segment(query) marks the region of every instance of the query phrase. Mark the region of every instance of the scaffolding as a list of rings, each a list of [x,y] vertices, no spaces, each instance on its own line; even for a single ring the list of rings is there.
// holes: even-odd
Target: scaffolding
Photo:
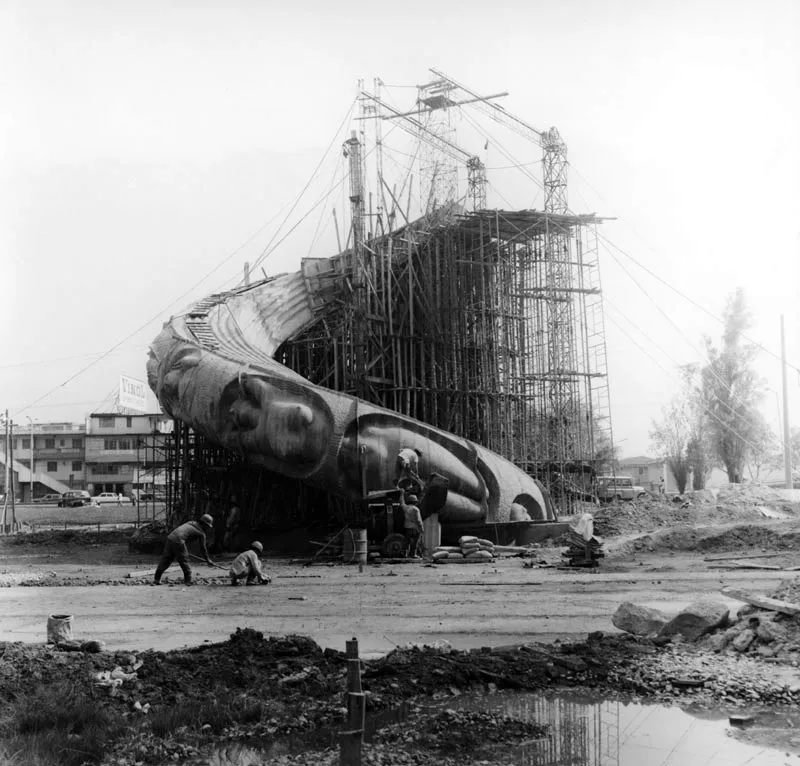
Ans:
[[[349,251],[332,260],[332,271],[324,282],[329,292],[316,324],[280,347],[275,359],[317,384],[352,394],[368,402],[405,414],[488,447],[536,476],[552,481],[552,473],[569,473],[568,463],[594,460],[599,406],[607,399],[602,334],[597,312],[600,292],[594,216],[559,215],[535,211],[467,211],[453,204],[392,233],[363,243],[357,252]]]
[[[348,166],[350,221],[343,251],[329,259],[304,259],[302,266],[315,323],[279,347],[275,359],[313,382],[417,419],[492,449],[544,482],[562,512],[591,490],[592,473],[607,468],[612,442],[597,233],[598,217],[568,212],[566,145],[556,129],[538,130],[493,103],[504,92],[484,97],[433,68],[434,80],[417,88],[416,105],[406,113],[381,100],[382,81],[375,78],[371,94],[359,83],[361,131],[353,131],[342,147]],[[544,210],[500,210],[487,207],[486,167],[479,157],[457,144],[452,115],[468,104],[541,147]],[[384,178],[384,119],[419,140],[420,218],[411,221],[412,168],[399,186]],[[206,465],[200,441],[177,446],[181,487],[181,499],[189,503],[190,464]],[[316,496],[307,502],[334,509],[341,518],[352,512],[332,497],[324,501]],[[458,192],[459,167],[467,182],[462,198]],[[285,480],[270,477],[270,486],[288,486]],[[229,456],[215,458],[230,471]]]

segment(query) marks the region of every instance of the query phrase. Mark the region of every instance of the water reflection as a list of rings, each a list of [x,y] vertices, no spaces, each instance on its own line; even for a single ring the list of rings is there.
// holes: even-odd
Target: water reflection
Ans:
[[[455,709],[486,711],[528,721],[549,725],[550,737],[515,747],[509,754],[515,757],[513,763],[524,766],[620,766],[619,734],[620,728],[620,702],[606,700],[591,702],[574,697],[532,695],[528,694],[495,694],[490,696],[461,698],[448,706]]]
[[[787,762],[784,749],[776,750],[779,734],[794,730],[798,722],[778,720],[766,713],[756,719],[765,734],[756,741],[770,743],[770,747],[742,742],[736,729],[729,727],[727,714],[720,710],[699,710],[695,713],[675,707],[635,704],[576,694],[527,694],[498,692],[486,695],[456,697],[427,710],[432,715],[443,708],[485,712],[548,725],[550,737],[515,746],[495,745],[496,752],[480,756],[489,760],[494,754],[501,763],[517,766],[696,766],[782,766]],[[299,753],[334,746],[338,743],[338,730],[322,729],[312,733],[274,741],[262,748],[233,745],[219,750],[203,764],[210,766],[260,766],[285,753]],[[386,725],[402,722],[410,715],[404,706],[367,717],[366,740]]]
[[[505,762],[521,766],[693,766],[756,766],[783,766],[786,762],[785,750],[745,743],[738,738],[736,730],[729,726],[727,714],[721,711],[699,710],[694,715],[691,710],[655,705],[642,705],[575,695],[541,695],[509,693],[498,693],[479,697],[462,697],[447,704],[454,709],[484,711],[550,725],[550,739],[527,743],[506,752],[509,757]],[[769,742],[774,746],[778,739],[774,737]]]

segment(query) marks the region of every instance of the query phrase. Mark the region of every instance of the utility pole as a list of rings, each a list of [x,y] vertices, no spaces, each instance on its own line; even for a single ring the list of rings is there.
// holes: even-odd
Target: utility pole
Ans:
[[[30,456],[29,479],[29,502],[32,503],[34,496],[34,480],[33,476],[34,468],[34,429],[33,420],[30,416],[26,416],[30,423]]]
[[[16,527],[15,506],[16,487],[14,485],[14,474],[12,469],[10,476],[11,478],[11,509],[12,531],[15,531]],[[13,420],[9,424],[9,442],[10,454],[7,452],[7,464],[9,464],[13,467],[13,452]]]
[[[5,456],[4,460],[5,466],[4,500],[3,505],[2,528],[2,533],[5,534],[6,517],[8,502],[10,474],[9,456],[10,448],[8,410],[5,410],[4,416],[5,432],[5,445],[4,443]]]
[[[782,377],[783,411],[783,426],[785,485],[787,489],[793,489],[792,470],[792,464],[790,433],[788,402],[787,367],[786,362],[784,316],[782,314],[780,319],[781,335],[781,355]]]

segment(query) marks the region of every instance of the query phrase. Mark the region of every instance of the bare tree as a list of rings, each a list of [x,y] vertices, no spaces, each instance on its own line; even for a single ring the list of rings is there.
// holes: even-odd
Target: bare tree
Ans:
[[[754,413],[753,420],[753,429],[751,433],[751,439],[748,451],[746,465],[751,480],[758,480],[762,469],[774,470],[781,465],[782,457],[777,438],[761,413]]]
[[[683,381],[683,400],[685,405],[689,431],[689,436],[687,446],[687,458],[691,473],[693,490],[701,490],[705,488],[706,481],[715,465],[716,461],[711,432],[708,426],[708,419],[702,390],[699,385],[701,378],[701,371],[698,365],[686,365],[681,370]]]
[[[662,418],[659,422],[653,421],[650,436],[654,449],[664,457],[676,481],[679,493],[683,493],[688,482],[689,470],[688,446],[691,434],[689,418],[689,412],[684,395],[680,394],[673,398],[669,405],[662,408]]]
[[[726,471],[731,484],[741,482],[743,470],[759,430],[757,407],[763,395],[763,380],[752,367],[757,351],[756,346],[744,339],[743,334],[752,324],[750,313],[747,309],[743,290],[739,288],[727,301],[724,316],[724,328],[721,347],[717,347],[709,338],[705,339],[708,362],[701,370],[703,402],[712,444],[717,458]]]

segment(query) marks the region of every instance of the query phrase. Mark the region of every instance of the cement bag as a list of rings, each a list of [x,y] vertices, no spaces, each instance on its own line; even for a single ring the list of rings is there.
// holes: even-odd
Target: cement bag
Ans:
[[[458,539],[459,545],[463,546],[469,543],[477,543],[478,538],[474,536],[463,536]]]
[[[465,558],[463,557],[465,556],[461,553],[452,552],[448,554],[448,560],[461,559]]]
[[[487,539],[478,538],[477,541],[483,548],[483,546],[494,547],[494,542],[491,541]]]
[[[451,554],[447,551],[437,551],[433,553],[432,560],[437,561],[447,559]]]
[[[480,546],[476,543],[477,544],[469,544],[461,546],[461,552],[466,554],[480,550]]]
[[[73,615],[50,615],[47,622],[47,644],[57,644],[63,642],[68,642],[72,640],[72,625]]]
[[[572,529],[586,541],[590,541],[593,536],[593,516],[589,513],[585,513],[580,515],[572,527]]]
[[[493,556],[490,552],[483,550],[480,550],[469,553],[464,557],[471,560],[484,560],[489,561],[493,560]]]

